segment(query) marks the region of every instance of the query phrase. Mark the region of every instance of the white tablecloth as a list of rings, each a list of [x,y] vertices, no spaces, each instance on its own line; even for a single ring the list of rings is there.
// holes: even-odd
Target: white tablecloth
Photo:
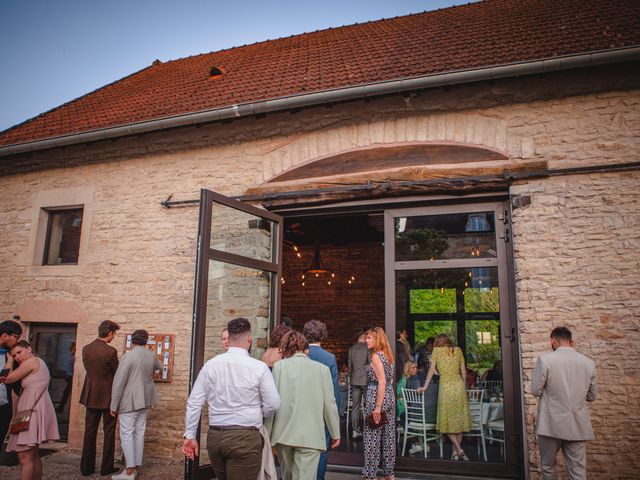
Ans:
[[[486,426],[489,422],[503,419],[503,402],[483,402],[482,407],[482,424]]]

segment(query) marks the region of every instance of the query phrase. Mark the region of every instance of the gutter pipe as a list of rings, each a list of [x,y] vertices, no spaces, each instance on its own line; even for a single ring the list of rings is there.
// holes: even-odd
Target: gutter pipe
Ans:
[[[384,95],[484,81],[561,71],[600,65],[634,61],[640,59],[640,45],[626,48],[557,57],[541,60],[450,72],[353,86],[263,100],[186,114],[176,115],[148,121],[138,122],[128,124],[10,145],[0,147],[0,157],[17,154],[146,133],[155,131],[282,111]]]

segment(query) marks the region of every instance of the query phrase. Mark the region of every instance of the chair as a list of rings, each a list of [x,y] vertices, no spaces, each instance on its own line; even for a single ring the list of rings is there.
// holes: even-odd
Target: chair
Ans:
[[[346,431],[347,437],[349,434],[349,429],[353,427],[351,427],[350,417],[353,413],[352,414],[353,408],[353,402],[351,386],[349,382],[348,387],[348,396],[346,412]],[[363,417],[364,407],[364,403],[365,399],[362,395],[360,404],[361,403],[360,407],[356,413],[361,416],[362,421],[364,421]]]
[[[467,395],[469,403],[469,409],[471,420],[471,430],[469,433],[465,433],[465,436],[472,437],[479,437],[478,444],[478,456],[480,453],[480,443],[481,441],[484,461],[487,461],[485,438],[483,421],[482,416],[484,389],[475,389],[473,390],[467,390]]]
[[[498,380],[494,380],[488,381],[485,380],[484,382],[480,382],[479,385],[482,388],[486,390],[487,397],[490,397],[493,393],[498,392],[502,392],[502,381]]]
[[[424,457],[427,458],[427,444],[431,441],[438,441],[440,448],[440,458],[442,458],[443,452],[443,446],[442,435],[436,431],[436,425],[432,423],[425,423],[424,394],[412,389],[404,388],[402,393],[405,404],[405,420],[403,434],[404,436],[402,450],[403,457],[406,449],[407,439],[410,437],[416,437],[420,438],[424,453]]]
[[[485,427],[487,431],[484,438],[490,441],[495,441],[501,443],[501,454],[504,461],[505,455],[505,441],[504,420],[500,419],[500,420],[489,421]],[[501,432],[502,436],[496,436],[494,432]]]

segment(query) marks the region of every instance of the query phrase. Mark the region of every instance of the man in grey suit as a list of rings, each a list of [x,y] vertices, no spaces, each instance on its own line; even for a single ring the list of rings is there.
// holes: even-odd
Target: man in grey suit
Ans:
[[[573,480],[586,479],[586,441],[594,438],[586,402],[593,402],[596,398],[596,370],[594,361],[574,350],[571,332],[565,327],[557,327],[550,333],[552,351],[539,356],[535,367],[531,388],[533,395],[539,398],[536,432],[538,437],[542,478],[546,480],[553,480],[557,453],[562,450],[569,478]]]
[[[369,350],[366,344],[366,333],[359,334],[358,340],[355,344],[351,346],[348,352],[348,359],[349,381],[352,399],[352,412],[351,417],[352,431],[352,435],[354,439],[362,436],[362,425],[363,416],[362,405],[367,386],[366,368],[370,360],[369,354]]]

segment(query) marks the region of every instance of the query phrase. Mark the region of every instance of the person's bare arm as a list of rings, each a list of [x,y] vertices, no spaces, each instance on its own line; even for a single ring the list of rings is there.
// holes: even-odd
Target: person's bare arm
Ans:
[[[10,372],[8,376],[4,377],[0,377],[0,383],[12,384],[20,380],[25,377],[29,374],[35,371],[39,368],[39,364],[36,358],[32,357],[24,362],[16,369]]]
[[[384,372],[384,368],[378,354],[374,354],[372,357],[372,367],[377,379],[378,387],[377,387],[375,404],[373,412],[373,416],[376,423],[380,422],[381,414],[381,408],[384,398],[385,391],[386,385],[386,380]]]
[[[428,387],[431,381],[433,376],[435,373],[435,363],[432,361],[429,368],[426,380],[424,386],[417,389],[417,391],[421,393],[425,391]]]
[[[461,350],[457,347],[459,352],[460,358],[460,369],[461,375],[464,385],[466,385],[467,377],[467,370],[465,364],[464,355],[463,355]]]

